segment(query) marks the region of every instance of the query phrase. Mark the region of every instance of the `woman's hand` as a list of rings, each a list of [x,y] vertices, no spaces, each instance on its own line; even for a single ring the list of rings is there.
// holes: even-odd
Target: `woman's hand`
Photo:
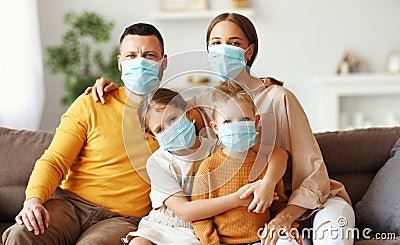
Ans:
[[[102,78],[96,80],[96,82],[93,87],[89,87],[85,90],[84,94],[86,95],[90,93],[91,92],[94,99],[97,103],[100,100],[103,105],[105,103],[104,94],[107,93],[114,91],[117,89],[118,89],[119,85],[106,78],[102,77]]]
[[[262,213],[266,212],[266,211],[270,206],[274,200],[278,200],[280,198],[274,190],[275,186],[273,184],[265,182],[264,180],[260,180],[256,182],[245,191],[240,197],[242,199],[246,199],[251,195],[253,195],[253,199],[251,203],[249,204],[248,209],[249,212]]]
[[[279,214],[267,224],[265,226],[262,233],[261,238],[261,245],[275,245],[280,237],[287,237],[288,241],[291,242],[294,238],[297,242],[300,241],[298,235],[300,234],[293,229],[292,230],[292,225],[293,221],[291,217],[287,215],[279,215]]]
[[[44,234],[44,228],[49,226],[50,222],[50,216],[48,212],[42,204],[42,201],[38,198],[33,198],[26,201],[23,208],[20,212],[15,218],[16,222],[20,225],[25,225],[28,231],[33,231],[35,235]]]
[[[297,228],[298,224],[294,222],[302,215],[307,211],[307,209],[294,205],[290,204],[277,214],[277,216],[268,223],[263,230],[260,236],[262,245],[268,245],[272,244],[275,245],[280,236],[287,236],[290,242],[294,238],[298,244],[302,244],[302,241],[297,230],[291,228]]]

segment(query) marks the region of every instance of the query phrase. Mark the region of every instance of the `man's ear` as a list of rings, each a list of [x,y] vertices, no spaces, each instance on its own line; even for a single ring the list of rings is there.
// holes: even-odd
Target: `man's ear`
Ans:
[[[120,72],[122,72],[122,68],[121,61],[122,56],[121,55],[117,55],[118,64],[118,68]]]
[[[159,75],[158,77],[161,82],[163,76],[164,70],[166,70],[168,63],[167,55],[165,54],[164,53],[160,68]]]
[[[210,121],[210,123],[209,123],[211,128],[213,129],[214,133],[218,135],[218,130],[217,123],[214,121]]]
[[[167,54],[165,54],[163,55],[162,68],[164,70],[166,70],[168,63],[168,59]]]

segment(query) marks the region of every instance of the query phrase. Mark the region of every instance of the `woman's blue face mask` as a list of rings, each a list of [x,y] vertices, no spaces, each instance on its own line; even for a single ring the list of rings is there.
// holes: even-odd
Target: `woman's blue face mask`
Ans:
[[[187,149],[191,148],[195,144],[196,133],[195,129],[194,122],[190,122],[184,113],[183,116],[178,119],[163,132],[159,135],[155,137],[159,144],[161,149],[168,151],[173,151]]]
[[[255,122],[249,121],[243,121],[245,122],[240,122],[226,123],[217,125],[218,133],[218,137],[222,144],[231,149],[239,152],[243,152],[247,150],[254,145],[257,134],[255,126]]]
[[[122,69],[122,73],[121,78],[127,88],[134,93],[140,95],[144,95],[149,94],[153,91],[159,88],[160,83],[159,74],[161,66],[161,62],[157,62],[143,58],[142,56],[137,58],[128,60],[121,62]]]
[[[212,70],[217,73],[217,74],[221,80],[234,79],[243,69],[246,65],[246,63],[244,55],[247,50],[242,49],[242,48],[231,45],[223,44],[216,45],[209,46],[208,61]]]

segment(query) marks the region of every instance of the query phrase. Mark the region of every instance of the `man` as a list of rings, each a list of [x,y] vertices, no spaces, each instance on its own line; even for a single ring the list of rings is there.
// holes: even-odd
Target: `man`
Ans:
[[[162,36],[154,26],[142,23],[137,23],[126,28],[120,39],[120,55],[118,55],[118,64],[125,86],[107,94],[107,104],[103,105],[96,103],[91,95],[82,95],[76,100],[62,117],[54,138],[48,149],[36,163],[26,190],[26,198],[23,208],[15,219],[17,223],[3,233],[3,244],[120,244],[120,238],[125,236],[129,231],[135,230],[140,219],[150,212],[149,185],[146,179],[145,163],[151,153],[144,139],[136,111],[137,105],[142,97],[158,88],[163,71],[166,67],[166,58]]]

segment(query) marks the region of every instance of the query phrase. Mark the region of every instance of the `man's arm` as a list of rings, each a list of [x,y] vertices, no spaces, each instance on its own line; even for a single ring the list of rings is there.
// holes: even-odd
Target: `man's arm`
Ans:
[[[86,128],[84,120],[87,114],[87,108],[81,97],[76,100],[62,117],[61,122],[49,147],[42,156],[36,163],[27,186],[26,193],[26,200],[23,208],[16,217],[16,222],[21,225],[25,225],[29,231],[33,231],[35,235],[43,234],[44,228],[49,226],[50,222],[50,218],[49,214],[43,205],[52,195],[61,181],[65,176],[72,163],[79,153],[86,139]]]

